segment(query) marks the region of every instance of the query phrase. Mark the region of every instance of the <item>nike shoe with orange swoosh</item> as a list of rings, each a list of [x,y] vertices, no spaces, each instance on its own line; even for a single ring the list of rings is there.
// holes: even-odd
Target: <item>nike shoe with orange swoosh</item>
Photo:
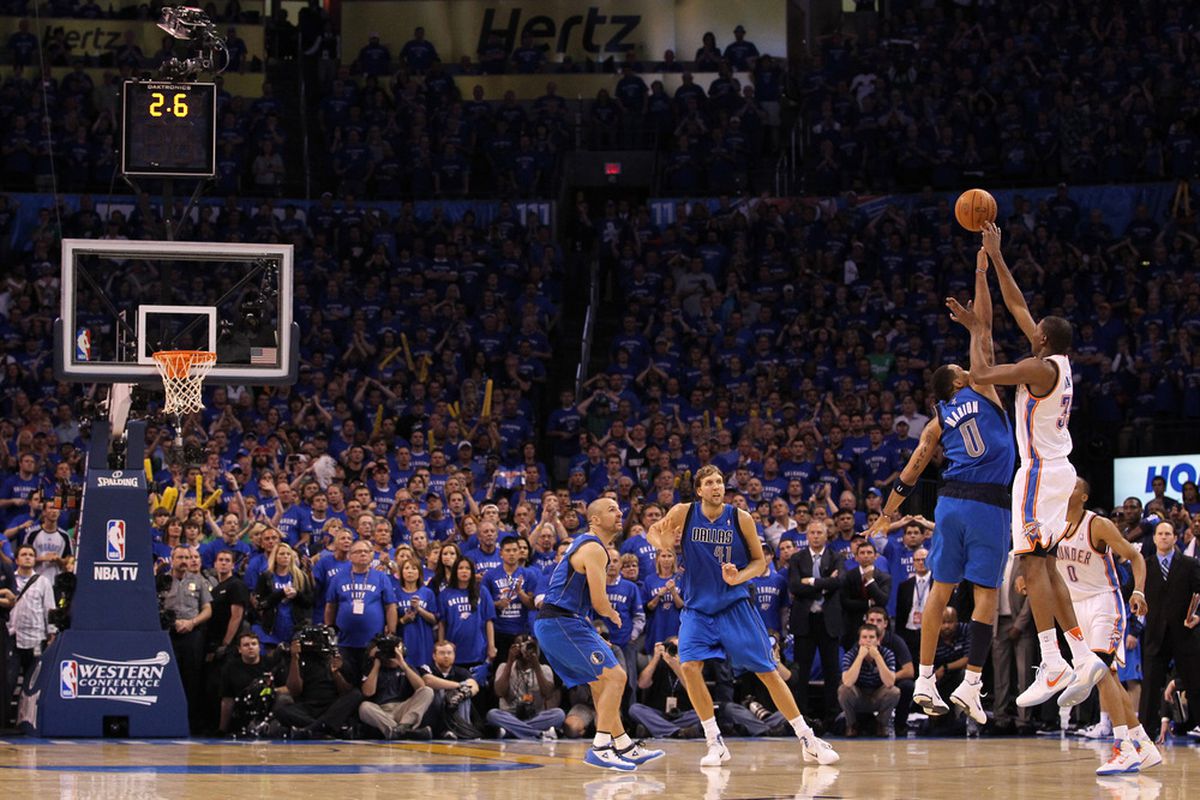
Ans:
[[[1074,672],[1071,666],[1064,661],[1052,666],[1043,662],[1035,668],[1037,673],[1034,682],[1023,692],[1018,697],[1016,702],[1019,707],[1031,707],[1039,705],[1053,697],[1068,686],[1074,676]]]

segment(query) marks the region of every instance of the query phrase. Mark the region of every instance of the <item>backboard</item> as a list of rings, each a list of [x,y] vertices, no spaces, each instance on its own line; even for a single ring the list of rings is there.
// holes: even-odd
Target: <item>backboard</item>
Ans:
[[[55,372],[62,381],[155,384],[161,380],[151,355],[157,350],[215,350],[218,359],[207,380],[235,384],[294,384],[298,368],[298,328],[293,321],[293,250],[292,245],[67,239],[62,241],[61,315],[55,324]]]

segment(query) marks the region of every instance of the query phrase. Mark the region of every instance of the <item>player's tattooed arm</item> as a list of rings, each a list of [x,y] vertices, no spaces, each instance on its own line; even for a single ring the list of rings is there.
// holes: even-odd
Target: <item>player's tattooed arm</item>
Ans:
[[[940,422],[935,417],[928,422],[922,430],[917,446],[900,474],[899,481],[908,486],[914,486],[936,454],[941,434]],[[903,504],[905,497],[893,489],[880,516],[868,532],[869,535],[886,534],[890,521],[897,517],[899,508]]]

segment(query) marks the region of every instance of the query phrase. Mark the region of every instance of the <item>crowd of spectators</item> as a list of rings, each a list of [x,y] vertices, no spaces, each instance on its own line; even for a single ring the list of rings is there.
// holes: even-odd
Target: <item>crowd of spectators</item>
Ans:
[[[840,704],[852,732],[873,730],[862,714],[879,711],[878,731],[909,725],[902,643],[911,651],[931,523],[916,514],[876,541],[862,537],[927,419],[926,377],[935,364],[965,359],[965,337],[949,323],[939,298],[967,291],[974,244],[950,226],[947,204],[927,192],[909,210],[891,206],[872,219],[821,204],[760,202],[738,206],[679,205],[677,222],[658,231],[643,209],[614,205],[589,222],[616,277],[623,313],[606,368],[586,381],[582,397],[564,389],[546,418],[536,417],[559,299],[563,254],[544,225],[523,226],[508,207],[488,229],[401,212],[395,220],[326,197],[285,228],[300,249],[296,297],[303,328],[301,380],[280,390],[212,386],[205,411],[186,422],[185,439],[205,452],[198,466],[168,463],[169,428],[154,424],[147,433],[159,498],[175,488],[175,506],[154,509],[159,563],[182,575],[206,569],[215,585],[241,586],[243,614],[268,656],[309,622],[337,624],[342,634],[339,668],[348,692],[371,670],[366,654],[377,628],[395,629],[408,645],[410,666],[432,672],[436,641],[448,641],[480,694],[462,709],[461,733],[583,732],[590,722],[585,697],[564,697],[535,669],[536,643],[525,643],[547,570],[572,536],[586,528],[585,505],[609,493],[624,511],[628,530],[613,557],[613,592],[630,623],[608,634],[637,682],[628,699],[646,731],[669,731],[666,694],[679,606],[673,553],[654,553],[641,533],[670,504],[689,497],[691,474],[710,462],[729,475],[730,501],[751,511],[776,561],[754,590],[804,710],[833,724]],[[1155,221],[1141,209],[1123,232],[1113,233],[1063,188],[1046,196],[1021,198],[1003,224],[1008,257],[1035,310],[1081,320],[1075,358],[1079,391],[1071,422],[1077,431],[1106,427],[1136,440],[1167,418],[1196,418],[1200,292],[1192,266],[1197,243],[1187,219]],[[2,437],[13,473],[0,492],[11,543],[33,542],[40,569],[57,569],[69,546],[70,523],[43,505],[81,470],[72,386],[55,383],[44,358],[55,299],[47,240],[36,240],[8,285]],[[1130,536],[1153,542],[1140,525],[1153,514],[1174,524],[1180,547],[1194,551],[1200,501],[1190,484],[1182,496],[1120,511]],[[233,202],[183,232],[184,238],[230,238],[280,228],[269,204],[244,220]],[[378,585],[378,613],[361,629],[337,610],[353,601],[337,593],[348,562]],[[712,664],[713,677],[741,731],[764,732],[742,717],[754,688]],[[966,650],[966,627],[948,616],[939,664],[952,681]],[[281,716],[304,736],[353,719],[348,700],[332,718]],[[1020,357],[1023,344],[1002,314],[994,334],[1000,360]],[[209,649],[238,647],[239,624],[207,626]],[[154,230],[155,211],[145,198],[125,231]],[[399,332],[409,339],[415,364],[379,356],[398,347]],[[498,699],[533,689],[542,707],[531,709]],[[442,689],[433,674],[396,685]],[[67,225],[100,225],[86,210],[67,218]],[[1017,692],[1032,665],[1013,663]],[[493,411],[483,408],[487,380],[494,384]],[[215,713],[193,720],[200,730],[215,726]],[[533,669],[513,691],[513,670]],[[860,624],[875,613],[875,640]],[[996,717],[1014,716],[998,697]]]
[[[854,188],[878,191],[927,183],[947,189],[961,186],[964,176],[1008,183],[1115,182],[1188,178],[1195,175],[1200,134],[1197,113],[1200,108],[1200,40],[1196,5],[1182,0],[1156,0],[1132,6],[1117,2],[1079,4],[1056,0],[968,4],[887,3],[888,14],[876,16],[873,2],[857,3],[863,16],[855,34],[836,32],[826,37],[799,74],[797,90],[811,147],[806,162],[806,189],[821,195]]]
[[[116,70],[104,73],[100,86],[79,62],[60,79],[31,67],[17,67],[0,82],[0,172],[6,191],[43,191],[124,193],[128,190],[120,179],[119,127],[122,81],[139,76],[138,66],[122,62]],[[287,173],[279,157],[290,136],[281,122],[283,108],[268,81],[257,98],[235,96],[225,89],[223,78],[217,76],[217,144],[215,190],[224,195],[238,194],[269,197],[278,195]],[[158,59],[171,56],[159,53]]]
[[[671,503],[690,498],[690,475],[711,462],[728,475],[729,500],[753,514],[775,562],[753,591],[805,714],[860,732],[916,728],[910,709],[914,617],[928,582],[922,551],[932,529],[924,508],[876,541],[863,536],[928,417],[927,375],[941,363],[966,361],[966,339],[944,313],[942,298],[969,290],[976,242],[954,226],[949,205],[927,188],[909,207],[889,206],[874,216],[826,203],[760,201],[680,204],[673,223],[658,227],[645,207],[617,201],[564,223],[595,244],[620,296],[622,317],[605,368],[538,417],[565,275],[562,247],[537,219],[519,219],[507,203],[493,222],[365,211],[355,196],[377,190],[376,176],[348,170],[338,194],[278,218],[270,202],[244,210],[235,198],[183,225],[179,239],[289,241],[297,245],[296,317],[302,325],[300,382],[281,389],[210,386],[205,411],[187,420],[183,434],[204,456],[194,466],[168,463],[169,428],[152,424],[147,443],[157,469],[151,507],[159,569],[171,575],[178,653],[209,655],[185,669],[195,730],[235,730],[236,697],[266,670],[279,694],[272,733],[328,736],[358,724],[386,736],[581,735],[593,720],[586,696],[557,689],[528,633],[547,571],[585,522],[586,504],[609,493],[622,507],[628,530],[613,555],[610,593],[627,623],[607,634],[632,678],[626,706],[630,718],[654,735],[699,735],[677,678],[678,596],[674,553],[654,551],[641,534]],[[1111,230],[1098,209],[1081,208],[1066,187],[1018,198],[1003,220],[1005,252],[1037,318],[1053,312],[1077,322],[1074,431],[1120,435],[1135,446],[1167,420],[1200,418],[1200,302],[1194,217],[1153,218],[1141,207],[1122,231]],[[57,314],[57,241],[60,236],[162,237],[159,211],[144,197],[133,214],[101,219],[87,203],[58,222],[49,212],[13,254],[0,302],[5,363],[0,382],[4,579],[18,592],[31,570],[50,577],[71,567],[73,512],[55,501],[83,477],[76,387],[55,382],[48,360],[50,323]],[[376,79],[346,67],[333,81],[346,106],[322,109],[330,136],[347,146],[359,131],[344,122],[377,113],[426,153],[456,145],[421,134],[427,124],[462,134],[467,107],[430,92],[428,80],[395,82],[401,96],[421,88],[401,127]],[[1200,501],[1192,484],[1180,496],[1118,510],[1126,535],[1157,547],[1156,517],[1170,523],[1181,563],[1195,554]],[[757,686],[716,660],[707,666],[726,724],[743,733],[767,733],[779,726]],[[965,664],[968,629],[951,610],[938,649],[939,678],[952,682]],[[1011,697],[1029,678],[1033,648],[1014,648],[1005,671]],[[1020,335],[999,313],[994,336],[1001,361],[1024,354]],[[1004,586],[1005,642],[1026,638],[1010,583]],[[433,174],[420,191],[477,191],[461,168],[452,187]],[[1034,726],[996,694],[993,711],[1000,725]],[[30,639],[16,636],[12,676],[29,667]],[[207,576],[198,596],[180,596],[184,577]],[[853,48],[835,57],[830,40],[823,63],[840,71]],[[309,623],[339,628],[337,648]],[[414,361],[393,356],[404,333]],[[393,657],[384,629],[404,641]],[[868,165],[845,167],[869,178]]]

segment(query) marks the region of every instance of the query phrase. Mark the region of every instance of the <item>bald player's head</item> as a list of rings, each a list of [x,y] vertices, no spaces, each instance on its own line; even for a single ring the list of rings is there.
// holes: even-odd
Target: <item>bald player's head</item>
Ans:
[[[611,498],[601,498],[594,501],[587,507],[586,514],[589,531],[599,536],[607,542],[621,531],[622,513],[616,501]]]

